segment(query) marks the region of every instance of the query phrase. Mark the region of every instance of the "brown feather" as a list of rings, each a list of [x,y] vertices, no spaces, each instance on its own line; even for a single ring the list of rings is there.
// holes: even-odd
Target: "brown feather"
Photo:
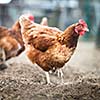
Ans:
[[[20,22],[22,29],[23,39],[24,41],[26,46],[25,46],[27,51],[27,55],[32,62],[38,64],[43,70],[47,71],[51,70],[55,70],[64,66],[66,62],[68,62],[74,52],[75,48],[76,48],[79,35],[75,33],[74,29],[77,24],[74,24],[70,26],[63,32],[56,28],[40,25],[35,23],[31,23],[28,19],[26,19],[23,17],[22,19],[21,17],[19,22]]]

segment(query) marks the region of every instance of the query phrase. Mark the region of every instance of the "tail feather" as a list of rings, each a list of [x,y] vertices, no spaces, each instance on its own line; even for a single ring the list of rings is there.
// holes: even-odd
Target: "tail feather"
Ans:
[[[39,24],[46,26],[48,26],[48,21],[47,17],[43,17],[41,23]]]
[[[28,28],[32,23],[32,21],[31,21],[26,17],[24,16],[26,15],[22,15],[21,17],[20,15],[19,22],[21,26],[21,32],[23,33],[27,27]]]

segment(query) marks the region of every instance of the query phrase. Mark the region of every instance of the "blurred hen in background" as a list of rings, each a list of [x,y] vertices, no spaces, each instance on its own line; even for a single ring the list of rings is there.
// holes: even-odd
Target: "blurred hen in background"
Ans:
[[[25,47],[24,49],[24,44],[22,38],[20,29],[20,25],[18,21],[16,21],[14,25],[13,24],[12,28],[9,28],[9,29],[5,27],[1,26],[0,27],[0,42],[1,54],[2,56],[0,58],[2,59],[2,63],[5,63],[5,61],[13,57],[18,56],[23,50],[24,52]]]
[[[0,63],[0,68],[3,69],[2,66],[5,62],[7,60],[13,57],[15,57],[21,54],[25,49],[23,39],[22,41],[21,29],[20,25],[18,21],[17,20],[11,28],[9,28],[9,29],[3,26],[0,26],[0,60],[1,58]],[[32,22],[34,20],[34,16],[30,14],[26,14],[26,15]]]

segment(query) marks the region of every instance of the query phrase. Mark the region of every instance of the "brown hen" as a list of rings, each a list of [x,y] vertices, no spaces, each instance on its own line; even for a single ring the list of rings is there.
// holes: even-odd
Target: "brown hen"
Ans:
[[[42,23],[42,25],[34,23],[29,20],[24,16],[23,15],[19,18],[20,26],[21,24],[22,37],[24,41],[26,50],[27,50],[27,55],[30,60],[34,63],[35,63],[41,67],[46,73],[47,79],[47,83],[50,83],[49,74],[47,73],[51,70],[52,71],[56,71],[54,70],[60,69],[61,77],[62,79],[62,74],[63,76],[61,69],[69,60],[74,52],[75,48],[76,48],[79,36],[84,34],[87,30],[88,31],[87,25],[84,20],[80,19],[79,22],[75,23],[76,24],[71,25],[63,32],[56,28],[52,27],[44,26]]]
[[[9,29],[5,27],[1,26],[0,27],[0,66],[1,64],[0,69],[2,65],[2,64],[6,62],[5,61],[13,57],[17,56],[23,52],[25,48],[24,45],[24,44],[21,33],[21,27],[19,23],[19,21],[16,21],[12,27],[13,28],[9,28]],[[27,15],[27,19],[28,17],[31,21],[32,20],[32,16],[31,18],[32,15]]]

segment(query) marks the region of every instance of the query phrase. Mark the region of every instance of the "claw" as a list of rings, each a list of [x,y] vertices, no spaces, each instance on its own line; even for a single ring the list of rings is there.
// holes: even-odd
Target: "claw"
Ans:
[[[2,63],[1,65],[0,63],[0,70],[3,70],[7,68],[8,66],[6,64]]]

